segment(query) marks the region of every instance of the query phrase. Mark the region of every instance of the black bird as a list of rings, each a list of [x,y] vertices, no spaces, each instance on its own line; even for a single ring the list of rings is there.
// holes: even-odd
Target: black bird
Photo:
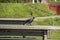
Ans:
[[[32,18],[27,19],[24,23],[23,25],[27,24],[31,24],[35,18],[36,17],[32,17]]]
[[[30,11],[30,14],[32,18],[30,18],[26,20],[25,21],[23,24],[23,25],[27,24],[31,24],[35,18],[34,16],[33,18],[33,13],[34,12]]]

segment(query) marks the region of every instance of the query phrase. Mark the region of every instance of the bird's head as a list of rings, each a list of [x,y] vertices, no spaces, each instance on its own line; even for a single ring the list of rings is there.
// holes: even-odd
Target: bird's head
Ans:
[[[35,19],[35,17],[32,18]]]

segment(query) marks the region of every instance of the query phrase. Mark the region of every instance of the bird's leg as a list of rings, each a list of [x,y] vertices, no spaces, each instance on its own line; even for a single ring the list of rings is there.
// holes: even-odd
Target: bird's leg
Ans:
[[[30,24],[31,26],[31,23]]]
[[[26,25],[25,23],[24,25]]]
[[[28,25],[32,25],[30,24],[32,23],[28,24]]]

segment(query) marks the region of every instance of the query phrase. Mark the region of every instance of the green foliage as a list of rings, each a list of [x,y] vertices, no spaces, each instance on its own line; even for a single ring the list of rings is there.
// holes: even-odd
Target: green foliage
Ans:
[[[50,36],[51,39],[54,39],[59,40],[60,38],[59,34],[60,36],[60,30],[53,30]]]
[[[29,4],[27,5],[34,8],[32,9],[36,9],[35,10],[41,13],[39,13],[40,15],[41,16],[49,16],[56,15],[56,12],[54,11],[49,10],[49,9],[48,5],[46,8],[46,6],[39,3],[34,3],[36,4]]]
[[[29,5],[28,7],[29,3],[28,4],[26,3],[0,3],[0,15],[1,13],[0,18],[4,18],[2,17],[7,18],[19,18],[23,17],[21,18],[26,17],[30,17],[29,13],[30,13],[31,10],[33,12],[33,16],[38,17],[42,16],[46,16],[55,15],[55,13],[50,11],[48,12],[50,13],[45,13],[35,10],[37,9],[31,8]],[[46,9],[47,11],[46,7],[45,7],[38,5],[39,6],[42,8],[40,9],[45,8],[44,11]],[[36,6],[34,5],[36,4],[29,4],[34,6]],[[36,5],[37,6],[37,3]]]
[[[19,18],[20,17],[27,17],[29,16],[29,10],[31,9],[27,8],[28,9],[24,8],[27,6],[24,6],[24,4],[17,3],[19,4],[15,3],[0,3],[0,9],[1,7],[0,12],[1,16],[0,14],[1,19],[3,17],[9,17],[7,18],[12,17],[14,18],[17,17]],[[16,5],[17,5],[17,6],[16,7]],[[26,15],[27,16],[25,16],[25,15]]]
[[[50,3],[56,3],[60,3],[60,0],[57,0],[57,2],[54,1],[56,0],[49,0]]]
[[[45,19],[38,19],[38,21],[35,21],[31,24],[36,25],[43,25],[46,26],[44,25],[48,26],[46,25],[55,26],[60,26],[60,18],[49,18]]]
[[[59,26],[60,26],[60,18],[56,18],[55,17],[54,22],[55,20],[54,25]]]

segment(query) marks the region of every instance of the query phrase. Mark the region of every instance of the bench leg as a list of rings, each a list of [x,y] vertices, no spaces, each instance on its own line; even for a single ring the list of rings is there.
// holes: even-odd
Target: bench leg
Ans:
[[[43,34],[43,40],[47,40],[47,31],[44,31]]]
[[[51,30],[48,30],[47,33],[47,38],[49,38],[51,34]]]
[[[26,36],[23,36],[23,38],[26,38]]]

